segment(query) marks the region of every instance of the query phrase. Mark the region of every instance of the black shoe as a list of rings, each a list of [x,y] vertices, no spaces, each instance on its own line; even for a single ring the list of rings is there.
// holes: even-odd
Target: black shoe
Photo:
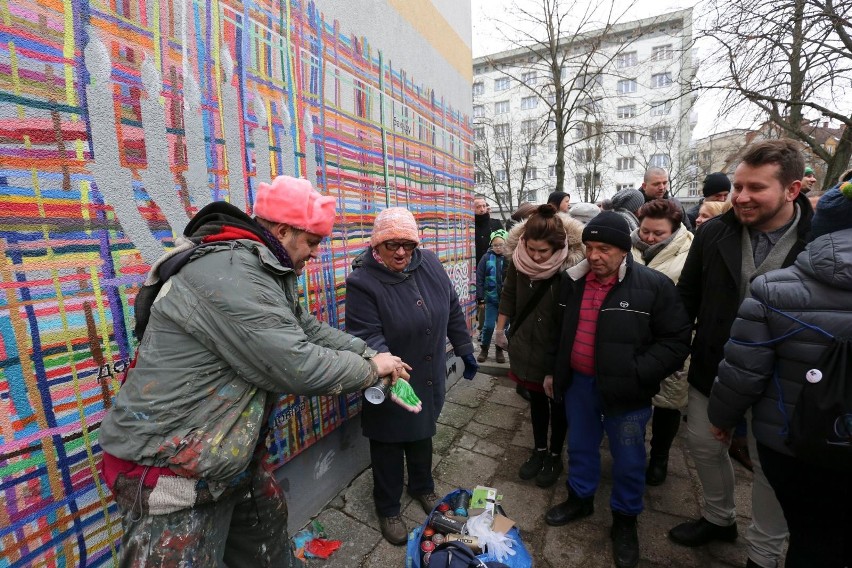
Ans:
[[[669,531],[669,538],[676,543],[684,546],[693,547],[701,546],[716,540],[728,542],[732,542],[736,540],[737,536],[737,527],[735,523],[729,526],[722,526],[714,524],[702,517],[695,521],[690,521],[680,524]]]
[[[529,392],[526,388],[519,384],[517,384],[515,389],[517,394],[521,396],[524,400],[528,401],[530,400],[530,396]]]
[[[546,523],[551,526],[561,526],[569,523],[575,520],[589,516],[594,512],[594,498],[591,497],[583,499],[569,495],[568,499],[562,503],[556,505],[547,511],[545,518]]]
[[[637,517],[620,513],[613,511],[613,524],[611,530],[611,538],[613,541],[613,556],[615,564],[619,568],[632,568],[638,565],[640,559],[637,526]]]
[[[563,467],[560,454],[556,454],[548,453],[544,460],[542,468],[536,477],[535,482],[538,487],[546,488],[552,486],[557,480],[563,469]]]
[[[761,566],[749,558],[747,560],[746,568],[762,568]]]
[[[651,456],[648,467],[646,471],[646,484],[652,486],[659,486],[666,480],[667,476],[668,457],[661,458]]]
[[[528,480],[537,476],[543,467],[545,458],[547,455],[547,450],[533,450],[533,451],[530,457],[521,467],[519,471],[519,477],[523,480]]]

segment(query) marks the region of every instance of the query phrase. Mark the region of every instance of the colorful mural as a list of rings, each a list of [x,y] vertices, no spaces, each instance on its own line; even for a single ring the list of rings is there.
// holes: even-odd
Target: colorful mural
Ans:
[[[343,326],[345,315],[343,284],[351,261],[363,246],[376,211],[396,203],[411,208],[423,228],[424,245],[440,254],[470,314],[471,222],[471,134],[468,117],[445,102],[435,88],[394,65],[391,57],[322,15],[313,4],[294,1],[178,0],[64,0],[0,0],[0,306],[0,566],[111,566],[121,530],[115,507],[98,476],[98,428],[135,346],[132,336],[134,297],[151,262],[167,249],[195,211],[212,200],[226,200],[245,209],[251,205],[257,184],[279,174],[307,176],[321,191],[337,198],[339,213],[333,236],[324,243],[320,260],[302,277],[306,305],[329,324]],[[282,398],[275,412],[276,443],[268,459],[282,465],[359,410],[358,397],[286,398]]]

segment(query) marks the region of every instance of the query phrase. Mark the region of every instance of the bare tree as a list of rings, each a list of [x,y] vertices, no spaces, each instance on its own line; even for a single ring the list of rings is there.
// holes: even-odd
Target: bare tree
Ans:
[[[566,153],[570,146],[590,141],[580,138],[572,140],[568,133],[579,123],[589,121],[588,106],[598,104],[608,95],[601,89],[603,76],[617,74],[617,66],[613,63],[630,45],[633,39],[640,36],[643,31],[634,27],[630,31],[619,29],[619,22],[634,2],[615,10],[615,2],[594,3],[571,0],[538,0],[534,2],[516,2],[507,17],[495,22],[499,30],[517,49],[518,60],[523,59],[523,65],[514,67],[492,62],[501,73],[514,80],[543,102],[548,112],[545,117],[556,139],[556,157],[555,164],[556,190],[565,191]]]
[[[699,88],[725,92],[724,112],[742,112],[745,105],[755,107],[788,137],[800,140],[812,153],[827,164],[824,186],[829,187],[848,166],[852,157],[852,2],[837,0],[729,0],[712,4],[705,15],[702,37],[712,39],[712,51],[702,76],[713,77],[698,84]],[[843,127],[839,142],[833,151],[823,146],[819,133],[819,123],[824,120],[838,121]]]
[[[540,141],[540,132],[537,124],[499,115],[487,118],[483,117],[477,118],[474,124],[474,161],[475,179],[478,190],[495,201],[501,216],[506,219],[535,189],[530,186],[538,177],[532,159]]]

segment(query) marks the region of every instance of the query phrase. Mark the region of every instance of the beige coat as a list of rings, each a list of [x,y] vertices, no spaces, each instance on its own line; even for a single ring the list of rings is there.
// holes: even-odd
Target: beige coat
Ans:
[[[693,240],[693,234],[681,225],[671,242],[661,251],[657,254],[647,266],[664,274],[677,284]],[[676,372],[664,380],[661,384],[660,391],[652,400],[654,406],[663,408],[680,409],[687,407],[688,393],[688,385],[687,378],[690,360],[687,359],[682,370]],[[635,261],[644,265],[641,252],[634,246],[632,252]]]

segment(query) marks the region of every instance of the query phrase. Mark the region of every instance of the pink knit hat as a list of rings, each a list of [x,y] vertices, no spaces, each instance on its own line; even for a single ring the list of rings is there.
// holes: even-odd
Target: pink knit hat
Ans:
[[[322,236],[330,236],[335,219],[336,198],[322,195],[315,190],[307,179],[296,178],[282,175],[275,178],[270,184],[259,183],[253,211],[256,216],[275,223],[285,223],[295,228]]]
[[[402,207],[391,207],[380,212],[375,219],[374,226],[370,241],[371,246],[375,248],[380,244],[387,241],[398,240],[412,241],[419,244],[420,240],[419,237],[417,224],[413,215],[406,209]]]

